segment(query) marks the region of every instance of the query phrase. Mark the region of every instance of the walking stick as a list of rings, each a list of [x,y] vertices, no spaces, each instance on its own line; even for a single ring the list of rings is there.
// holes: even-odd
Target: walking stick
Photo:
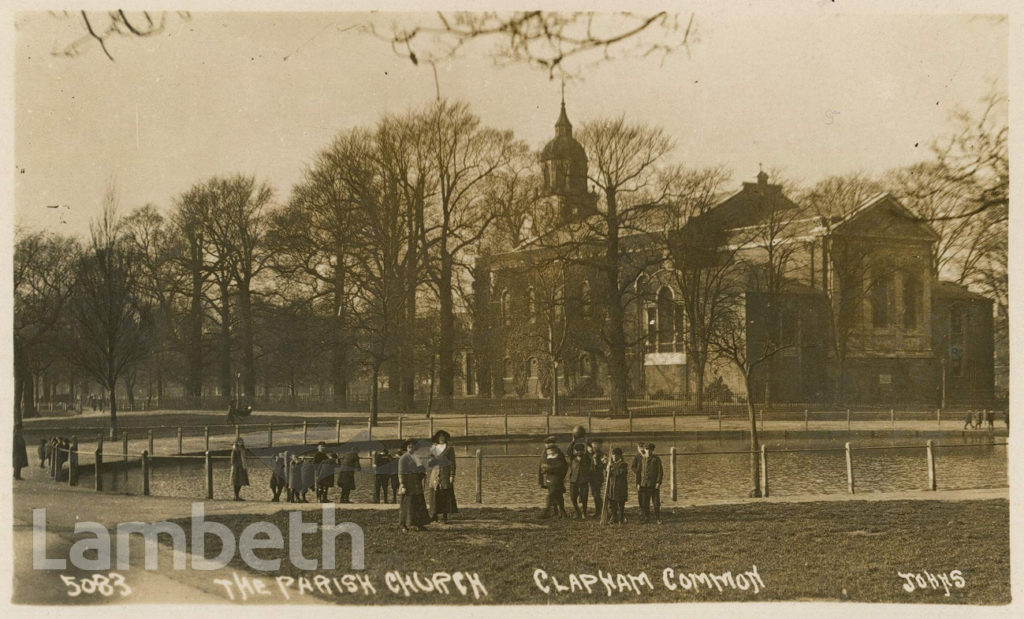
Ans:
[[[611,482],[610,475],[612,459],[610,453],[607,457],[605,488],[605,493],[603,499],[603,505],[600,522],[602,524],[609,524],[609,514],[611,506],[610,493]]]

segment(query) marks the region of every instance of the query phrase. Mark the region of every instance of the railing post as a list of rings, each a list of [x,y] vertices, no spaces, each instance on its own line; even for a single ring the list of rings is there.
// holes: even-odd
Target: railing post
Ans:
[[[476,449],[476,503],[481,504],[482,502],[482,453],[480,449]]]
[[[545,426],[546,430],[546,434],[550,434],[551,433],[550,424],[550,414],[545,414],[545,420],[546,424]]]
[[[721,409],[718,409],[717,412],[718,421],[718,425],[719,439],[721,439],[722,429],[722,413]]]
[[[273,447],[273,424],[269,422],[267,430],[268,442],[268,447]]]
[[[508,438],[509,433],[508,424],[508,416],[507,412],[503,414],[503,426],[504,434],[505,438]]]
[[[933,447],[933,441],[929,439],[926,444],[929,484],[929,490],[936,491],[937,487],[935,469],[935,461]]]
[[[236,444],[237,442],[240,437],[240,429],[238,424],[235,424],[235,440]]]
[[[206,487],[206,499],[213,499],[214,494],[213,489],[213,472],[211,455],[209,451],[206,451],[204,461],[205,465]]]
[[[468,437],[469,435],[469,430],[468,413],[464,415],[464,436]]]
[[[765,407],[763,406],[760,410],[760,430],[763,434],[764,430],[764,419]]]
[[[847,429],[848,433],[851,431],[851,411],[848,407],[846,410]]]
[[[429,436],[432,437],[434,436],[434,419],[431,415],[431,417],[429,417]]]
[[[941,408],[937,408],[936,411],[937,426],[941,428]]]
[[[102,479],[101,475],[102,455],[103,451],[101,445],[95,450],[94,459],[94,485],[96,491],[102,491]]]
[[[845,455],[847,472],[848,486],[848,491],[851,495],[855,493],[855,484],[852,463],[852,454],[850,442],[845,442]]]
[[[155,453],[154,446],[154,441],[153,430],[149,429],[147,432],[148,449],[148,453],[151,454]]]
[[[182,456],[183,450],[183,429],[179,426],[177,429],[177,454]]]
[[[128,476],[128,433],[126,430],[123,434],[122,444],[123,450],[123,464],[124,478],[127,482]]]
[[[340,444],[341,442],[341,420],[340,418],[336,420],[336,442]]]
[[[205,451],[209,452],[210,440],[209,426],[204,426],[204,441],[205,445],[204,450]]]
[[[769,481],[768,468],[767,447],[765,444],[761,444],[760,449],[760,463],[761,475],[762,497],[766,498],[769,497]]]
[[[674,445],[670,450],[670,471],[671,501],[677,501],[676,471],[676,463],[677,449]]]
[[[674,433],[677,429],[677,412],[675,408],[673,408],[672,411],[672,429]]]
[[[806,433],[809,429],[809,413],[808,409],[804,410],[805,431]]]
[[[630,407],[628,410],[628,432],[632,434],[634,429],[633,426],[633,411]]]
[[[894,409],[890,408],[890,413],[891,431],[894,432],[895,430],[895,424]]]
[[[403,435],[403,417],[399,415],[398,422],[398,439],[402,441]]]
[[[77,463],[78,441],[76,437],[72,437],[68,454],[68,485],[73,486],[77,484],[78,468]]]
[[[150,479],[149,452],[147,450],[142,452],[141,457],[141,461],[143,484],[143,496],[150,496]]]
[[[372,439],[372,435],[373,427],[372,418],[368,420],[367,425],[368,439]]]
[[[308,424],[307,420],[303,420],[303,445],[307,445],[308,433]]]

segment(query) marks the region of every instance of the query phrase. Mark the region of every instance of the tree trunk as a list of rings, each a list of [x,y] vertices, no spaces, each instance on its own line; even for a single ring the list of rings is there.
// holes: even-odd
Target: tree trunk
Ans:
[[[24,359],[23,346],[19,337],[15,336],[13,349],[14,365],[14,376],[15,380],[14,389],[14,422],[16,426],[22,424],[23,414],[23,409],[22,402],[24,394],[25,380],[24,372],[25,363]]]
[[[410,414],[415,409],[415,336],[417,332],[416,317],[418,276],[419,272],[419,245],[417,208],[414,203],[410,203],[407,214],[407,246],[405,272],[405,331],[400,341],[400,346],[403,350],[401,357],[401,380],[400,409]]]
[[[752,391],[752,384],[749,371],[746,373],[745,380],[748,395],[747,400],[747,406],[748,418],[750,426],[750,468],[752,479],[752,489],[750,495],[752,497],[762,497],[760,482],[759,440],[756,419],[756,411],[751,397]]]
[[[694,361],[694,368],[696,385],[695,386],[696,391],[695,396],[696,410],[702,413],[704,405],[704,392],[705,376],[706,360],[697,355],[691,355]]]
[[[227,282],[222,282],[220,288],[221,306],[220,310],[221,320],[219,372],[220,387],[223,399],[222,406],[226,407],[232,400],[231,346],[230,317],[229,291]]]
[[[254,337],[250,284],[247,279],[240,287],[238,308],[242,339],[242,386],[246,401],[251,401],[255,392],[256,379],[255,372]],[[239,393],[239,402],[242,402],[241,395]]]
[[[380,365],[375,363],[372,367],[372,373],[370,413],[369,423],[371,427],[376,427],[377,423],[379,408],[379,392],[378,381]]]
[[[347,314],[345,310],[344,293],[346,278],[343,250],[338,249],[335,254],[334,293],[335,337],[331,360],[331,374],[333,390],[333,401],[340,408],[344,408],[346,404],[348,383],[347,378],[347,345],[346,328]]]
[[[442,250],[438,287],[440,306],[440,320],[438,356],[438,375],[439,383],[438,394],[441,408],[446,410],[451,408],[454,391],[454,373],[455,325],[454,320],[452,290],[453,266],[453,258],[446,250]]]
[[[33,418],[37,416],[37,410],[35,404],[35,377],[31,371],[29,354],[26,349],[23,353],[24,363],[23,378],[24,386],[22,412],[22,418]]]
[[[117,413],[116,390],[116,378],[110,380],[110,385],[109,389],[110,397],[109,401],[110,409],[110,438],[114,440],[117,436]]]
[[[187,332],[186,353],[187,365],[186,394],[198,404],[202,394],[203,375],[204,371],[203,362],[203,296],[202,292],[203,279],[202,274],[197,266],[199,252],[198,248],[193,248],[190,303]]]
[[[619,287],[620,254],[619,247],[619,233],[617,215],[617,204],[614,191],[607,191],[606,196],[608,212],[607,217],[607,235],[604,270],[606,274],[606,308],[608,316],[608,332],[609,351],[608,366],[610,382],[610,412],[613,416],[627,414],[628,368],[626,358],[626,340],[624,330],[625,319]]]

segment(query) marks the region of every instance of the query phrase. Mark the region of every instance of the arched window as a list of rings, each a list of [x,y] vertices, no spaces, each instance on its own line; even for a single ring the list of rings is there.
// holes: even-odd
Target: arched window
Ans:
[[[526,367],[527,371],[527,378],[537,378],[538,374],[538,369],[537,360],[532,357],[527,359],[527,363]]]
[[[507,289],[502,291],[500,298],[500,311],[501,321],[504,326],[511,326],[511,294]]]
[[[591,375],[592,367],[591,361],[589,355],[585,353],[580,355],[579,362],[579,372],[581,377],[588,377]]]
[[[582,283],[581,292],[581,309],[583,317],[589,317],[591,313],[591,288],[588,280],[584,279]]]
[[[536,297],[534,287],[529,287],[527,292],[528,314],[528,318],[531,323],[536,322]]]
[[[908,330],[916,330],[920,322],[920,316],[922,301],[922,287],[920,278],[915,273],[903,272],[902,284],[903,318],[904,328]]]
[[[505,357],[503,364],[503,375],[505,379],[514,379],[514,366],[511,358]]]

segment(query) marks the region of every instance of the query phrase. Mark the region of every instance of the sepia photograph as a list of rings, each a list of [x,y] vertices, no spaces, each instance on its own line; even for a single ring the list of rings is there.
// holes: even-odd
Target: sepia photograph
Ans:
[[[9,271],[6,401],[11,402],[7,606],[16,613],[105,605],[118,615],[150,603],[158,613],[195,612],[207,604],[360,607],[350,611],[456,613],[480,605],[508,615],[534,606],[663,616],[727,612],[803,612],[837,602],[844,613],[1008,613],[1021,592],[1011,586],[1010,367],[1010,82],[1014,17],[1009,4],[873,3],[855,12],[841,2],[694,2],[665,7],[557,4],[550,10],[450,10],[441,6],[228,7],[202,10],[13,8],[9,13]]]

